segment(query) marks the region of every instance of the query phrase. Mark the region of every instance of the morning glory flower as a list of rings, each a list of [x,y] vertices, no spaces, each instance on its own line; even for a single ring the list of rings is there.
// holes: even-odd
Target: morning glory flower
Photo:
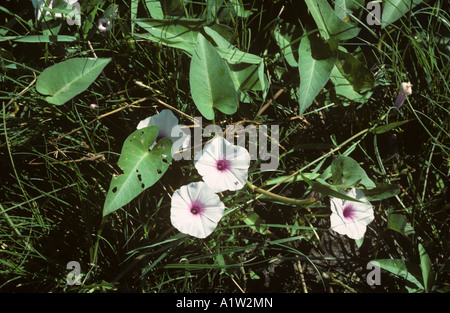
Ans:
[[[186,134],[181,128],[178,124],[178,120],[174,114],[169,109],[164,109],[158,114],[150,116],[143,120],[138,123],[137,129],[139,129],[150,126],[157,126],[159,131],[156,141],[151,148],[154,146],[159,139],[166,137],[171,139],[173,144],[172,147],[172,155],[184,148],[188,147],[190,140],[190,135]]]
[[[213,190],[217,192],[228,190],[232,191],[242,189],[247,180],[248,174],[248,170],[250,163],[250,153],[243,147],[237,146],[232,144],[223,137],[217,137],[205,145],[204,149],[195,156],[194,164],[197,170],[202,177],[204,182]]]
[[[331,229],[343,235],[347,235],[350,239],[360,239],[364,236],[368,224],[372,222],[374,218],[373,207],[368,201],[361,190],[353,188],[346,195],[362,202],[349,201],[336,198],[330,198],[331,207],[332,213],[330,218],[331,224]]]
[[[215,193],[203,182],[195,182],[183,186],[175,191],[172,197],[171,204],[171,210],[170,217],[172,225],[181,232],[199,238],[205,238],[213,232],[224,213],[225,206],[220,200],[219,196]]]
[[[402,82],[396,99],[394,105],[397,109],[401,107],[407,96],[411,95],[412,93],[412,84],[409,82]]]

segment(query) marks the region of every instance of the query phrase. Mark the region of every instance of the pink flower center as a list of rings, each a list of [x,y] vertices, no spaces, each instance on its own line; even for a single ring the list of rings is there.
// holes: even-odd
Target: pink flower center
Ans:
[[[353,218],[355,214],[355,210],[352,204],[348,204],[343,207],[343,211],[342,211],[344,219],[351,219]]]
[[[195,202],[193,203],[192,203],[190,208],[190,212],[194,215],[200,214],[202,211],[202,207],[199,203]]]
[[[216,164],[216,168],[221,172],[225,171],[229,169],[230,162],[229,161],[224,159],[225,160],[218,160]]]

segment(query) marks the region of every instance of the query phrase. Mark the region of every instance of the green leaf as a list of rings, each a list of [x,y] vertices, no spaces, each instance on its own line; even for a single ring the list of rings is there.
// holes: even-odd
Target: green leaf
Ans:
[[[398,20],[398,19],[402,17],[413,8],[424,0],[385,0],[383,8],[382,15],[381,27],[382,29]]]
[[[405,216],[400,214],[389,214],[388,219],[388,223],[387,228],[398,232],[405,236],[407,236],[415,232],[409,223],[407,223],[407,220]]]
[[[377,127],[370,132],[372,132],[376,134],[380,134],[385,133],[400,126],[409,122],[413,120],[402,120],[404,121],[399,121],[391,123],[386,125],[382,125]]]
[[[364,193],[366,197],[369,201],[377,201],[393,197],[399,194],[400,190],[397,186],[386,183],[375,183],[376,187],[366,190]]]
[[[421,268],[424,285],[425,290],[426,292],[430,292],[435,282],[435,276],[430,259],[424,248],[422,244],[418,243],[418,247],[420,258],[420,268]]]
[[[191,55],[193,54],[197,40],[197,36],[203,25],[204,21],[189,20],[170,20],[148,19],[135,19],[134,22],[149,33],[134,33],[134,36],[143,38],[171,47],[184,50]]]
[[[37,79],[36,86],[37,91],[44,95],[48,95],[45,100],[52,104],[61,105],[68,101],[88,88],[95,80],[104,68],[111,60],[110,58],[74,58],[54,65],[44,70]]]
[[[336,66],[339,70],[343,76],[351,85],[353,90],[359,93],[371,90],[374,88],[375,83],[375,79],[373,73],[361,62],[355,57],[350,54],[339,49],[337,55],[338,61],[336,62]]]
[[[113,176],[104,205],[103,212],[103,216],[110,214],[128,203],[141,193],[159,180],[167,170],[172,159],[171,153],[172,141],[168,138],[161,138],[154,147],[150,150],[151,147],[158,135],[158,128],[155,126],[150,126],[137,130],[128,136],[123,145],[121,154],[118,163],[123,172],[122,174]]]
[[[158,19],[162,19],[164,18],[164,14],[162,9],[161,2],[158,0],[144,0],[147,7],[149,11],[152,18]]]
[[[242,63],[242,64],[229,64],[230,73],[237,91],[241,91],[252,90],[257,91],[262,89],[258,74],[258,67],[253,64],[247,64]]]
[[[205,118],[210,120],[214,119],[214,108],[226,114],[232,114],[236,112],[238,105],[238,100],[236,90],[227,64],[220,56],[214,47],[207,40],[202,34],[198,34],[198,41],[190,65],[190,76],[189,81],[193,100],[200,112]]]
[[[358,200],[336,190],[334,186],[324,183],[317,181],[312,181],[305,176],[306,175],[301,174],[302,177],[304,181],[308,183],[311,187],[311,189],[321,194],[326,197],[331,197],[350,201],[363,203],[361,202],[363,201]]]
[[[332,37],[336,40],[345,40],[353,38],[357,36],[360,30],[360,29],[350,24],[346,23],[337,16],[336,13],[329,4],[327,0],[305,0],[309,10],[320,32],[320,35],[327,40]]]
[[[211,38],[217,46],[216,48],[221,57],[231,64],[239,64],[244,63],[255,64],[259,64],[263,61],[261,57],[247,52],[244,52],[238,49],[227,40],[218,32],[210,27],[205,26],[204,29],[206,34],[211,37]]]
[[[403,278],[416,285],[419,289],[423,289],[422,283],[420,282],[421,278],[421,270],[419,266],[410,262],[399,259],[377,259],[370,261],[370,263],[383,269],[387,271]]]
[[[353,13],[353,12],[365,7],[365,0],[335,0],[334,2],[334,6],[336,14],[341,20],[343,20]]]
[[[332,161],[331,165],[332,179],[333,185],[343,187],[356,187],[360,184],[364,186],[368,189],[375,188],[376,186],[374,182],[368,177],[366,173],[354,159],[350,157],[344,156],[338,156]]]
[[[130,9],[130,16],[132,21],[136,19],[137,18],[137,14],[139,2],[139,0],[131,0]],[[135,23],[131,22],[131,32],[134,33]]]
[[[77,38],[73,36],[63,35],[30,35],[26,36],[6,36],[0,37],[0,42],[4,41],[8,41],[11,40],[16,42],[35,43],[39,43],[60,42],[72,42],[77,40]]]
[[[306,36],[302,38],[299,49],[299,58],[298,65],[300,77],[299,100],[299,115],[302,115],[312,103],[315,98],[328,81],[330,77],[331,71],[336,61],[331,49],[328,44],[321,44],[312,36],[309,38]],[[321,46],[322,53],[325,52],[325,55],[314,55],[314,45]]]
[[[361,103],[365,103],[370,97],[372,93],[368,92],[364,93],[360,93],[355,90],[352,85],[344,76],[335,64],[331,72],[330,79],[334,85],[335,89],[336,95],[343,97],[351,101]]]
[[[205,26],[204,29],[206,34],[211,37],[217,46],[216,50],[222,58],[226,60],[229,64],[230,73],[236,88],[236,91],[255,90],[261,90],[262,86],[259,80],[257,63],[258,64],[262,63],[262,59],[258,56],[243,52],[236,48],[216,31],[209,27]]]
[[[264,234],[266,233],[266,228],[263,226],[260,225],[264,223],[264,222],[257,213],[253,212],[247,214],[246,219],[245,217],[244,221],[250,228],[259,233]]]
[[[303,180],[303,176],[307,178],[308,179],[313,180],[321,176],[319,175],[321,174],[311,173],[302,173],[301,175],[297,175],[290,177],[290,175],[283,176],[271,179],[268,179],[265,183],[265,185],[270,186],[268,185],[273,185],[281,183],[288,183],[301,181]]]
[[[293,67],[297,67],[298,65],[296,54],[299,53],[293,47],[294,38],[297,32],[295,26],[286,22],[281,22],[275,27],[273,35],[276,41],[281,50],[281,52],[289,65]]]

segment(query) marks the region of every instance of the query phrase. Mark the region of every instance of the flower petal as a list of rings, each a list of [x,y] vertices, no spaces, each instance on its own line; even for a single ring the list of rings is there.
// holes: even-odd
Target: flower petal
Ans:
[[[245,148],[238,146],[232,144],[222,137],[216,137],[213,140],[206,144],[203,150],[195,156],[194,165],[199,173],[210,188],[217,192],[228,190],[234,191],[243,188],[248,176],[248,170],[250,163],[250,156],[248,152]],[[217,162],[228,160],[228,168],[219,170],[217,167]]]
[[[150,126],[158,126],[158,138],[166,137],[171,139],[173,144],[171,150],[173,155],[180,150],[189,146],[190,140],[190,135],[185,133],[182,129],[178,124],[178,120],[176,116],[168,109],[164,109],[159,113],[155,115],[147,117],[146,119],[140,121],[137,126],[137,129],[139,129]]]
[[[171,218],[172,225],[181,232],[200,238],[205,238],[213,232],[221,218],[222,218],[225,207],[218,195],[213,192],[204,182],[197,182],[183,186],[179,189],[175,191],[172,197]],[[202,207],[201,212],[197,214],[193,214],[191,211],[191,207],[194,202]]]
[[[334,198],[330,198],[330,204],[332,213],[330,217],[331,229],[343,235],[346,235],[350,238],[355,239],[359,239],[363,237],[368,224],[372,222],[374,218],[373,207],[365,197],[364,193],[361,190],[353,188],[346,195],[362,202],[351,201]],[[351,205],[353,212],[351,216],[344,217],[343,211],[344,207]]]

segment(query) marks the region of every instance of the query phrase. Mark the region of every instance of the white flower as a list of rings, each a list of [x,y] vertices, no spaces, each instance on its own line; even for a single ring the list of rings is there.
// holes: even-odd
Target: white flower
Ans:
[[[372,205],[368,201],[361,190],[352,188],[346,195],[362,202],[363,203],[335,198],[330,198],[331,207],[332,213],[330,218],[331,224],[331,229],[343,235],[347,235],[350,239],[360,239],[364,236],[368,224],[372,222],[374,218],[373,209]]]
[[[194,163],[197,170],[207,185],[216,192],[219,192],[227,190],[238,190],[242,188],[246,182],[248,175],[248,170],[250,163],[250,153],[243,147],[237,146],[232,144],[222,137],[216,137],[210,142],[206,144],[203,150],[195,156]]]
[[[150,126],[157,126],[159,131],[156,141],[162,138],[166,137],[171,139],[173,144],[172,147],[172,156],[178,151],[189,146],[190,140],[190,135],[186,134],[181,128],[178,124],[178,120],[174,114],[168,109],[164,109],[158,114],[149,117],[139,122],[136,129],[139,129]],[[157,143],[155,141],[154,145]]]
[[[213,232],[223,215],[225,207],[218,195],[213,192],[204,182],[195,182],[183,186],[175,191],[172,197],[171,204],[171,211],[170,216],[172,225],[181,232],[200,238],[205,238]]]

